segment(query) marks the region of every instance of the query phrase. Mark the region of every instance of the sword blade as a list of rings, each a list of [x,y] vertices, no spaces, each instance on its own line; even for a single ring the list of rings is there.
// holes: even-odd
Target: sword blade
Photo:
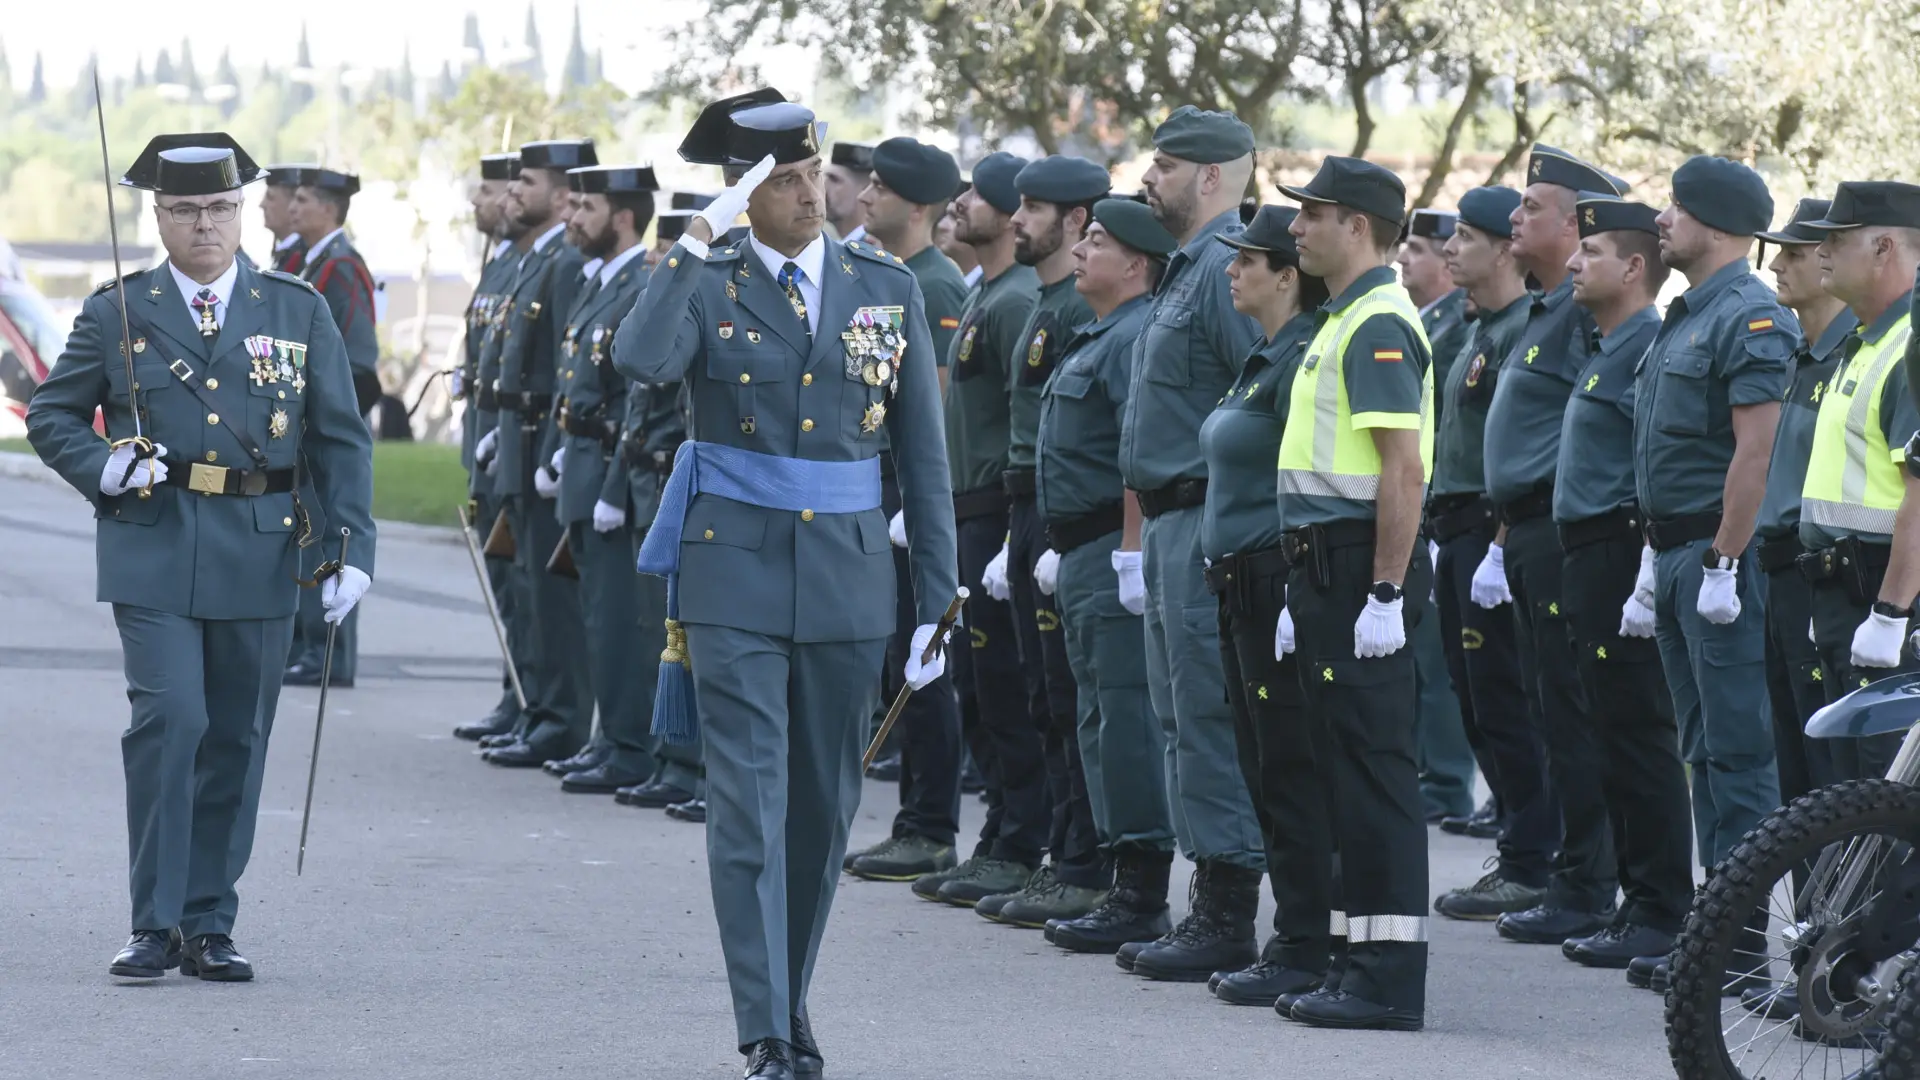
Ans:
[[[493,628],[518,706],[524,712],[527,707],[527,702],[509,646],[503,622],[499,614],[497,602],[484,568],[483,559],[476,543],[471,520],[464,505],[457,508],[461,529],[476,575],[488,615]]]
[[[297,855],[296,876],[300,876],[303,871],[317,771],[318,759],[322,738],[331,671],[339,622],[328,621],[313,742]],[[350,530],[344,526],[341,530],[340,565],[345,567]]]
[[[143,424],[134,388],[134,367],[131,335],[124,290],[124,274],[118,241],[114,191],[104,118],[104,104],[96,61],[92,74],[108,213],[110,237],[115,271],[115,292],[122,329],[121,350],[128,377],[129,407],[133,417],[135,443],[144,442]]]

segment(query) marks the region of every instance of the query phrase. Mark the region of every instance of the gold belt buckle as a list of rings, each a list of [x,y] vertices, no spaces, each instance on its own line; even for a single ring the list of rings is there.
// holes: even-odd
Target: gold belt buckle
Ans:
[[[189,471],[188,486],[190,490],[205,495],[225,494],[228,468],[224,467],[199,463],[193,463]]]

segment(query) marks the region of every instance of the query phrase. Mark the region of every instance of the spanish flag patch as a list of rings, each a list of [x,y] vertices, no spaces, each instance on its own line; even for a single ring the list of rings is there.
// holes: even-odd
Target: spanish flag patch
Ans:
[[[944,330],[956,330],[960,325],[960,320],[957,318],[941,318],[939,321],[940,328]]]
[[[1378,362],[1399,362],[1403,360],[1403,351],[1398,349],[1389,350],[1374,350],[1373,359]]]
[[[1774,321],[1770,318],[1764,318],[1760,319],[1752,320],[1747,323],[1747,331],[1755,333],[1771,329],[1775,326]]]

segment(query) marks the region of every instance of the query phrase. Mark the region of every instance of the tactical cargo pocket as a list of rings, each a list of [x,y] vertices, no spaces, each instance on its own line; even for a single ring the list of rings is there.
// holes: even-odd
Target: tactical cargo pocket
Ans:
[[[1166,305],[1157,311],[1145,331],[1146,339],[1138,362],[1144,364],[1146,379],[1157,384],[1184,388],[1192,384],[1191,336],[1193,332],[1193,308]]]
[[[1092,372],[1075,372],[1063,369],[1054,375],[1047,391],[1048,395],[1069,398],[1077,400],[1084,399],[1092,389],[1094,378]]]
[[[1697,351],[1680,351],[1666,357],[1663,362],[1655,407],[1654,425],[1663,432],[1684,435],[1702,435],[1708,432],[1709,407],[1707,377],[1711,368],[1712,358],[1708,353]]]

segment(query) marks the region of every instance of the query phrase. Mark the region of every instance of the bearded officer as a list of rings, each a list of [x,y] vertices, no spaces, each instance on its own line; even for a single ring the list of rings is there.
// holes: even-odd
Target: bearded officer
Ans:
[[[370,439],[354,400],[351,367],[327,302],[296,277],[252,270],[238,261],[242,188],[263,174],[229,136],[207,133],[155,137],[120,183],[155,193],[155,220],[169,259],[161,266],[106,284],[84,303],[64,352],[28,407],[28,433],[38,455],[96,506],[99,600],[112,604],[123,647],[132,721],[121,739],[127,791],[133,936],[109,968],[115,976],[157,977],[174,967],[205,980],[244,981],[254,973],[231,939],[239,903],[235,887],[251,852],[265,760],[298,600],[296,547],[306,512],[295,491],[302,468],[334,528],[314,541],[339,557],[341,529],[349,531],[345,564],[319,588],[331,623],[348,616],[369,587],[375,552]],[[96,409],[105,413],[109,443],[93,430]],[[152,457],[142,456],[135,427],[152,443]],[[122,303],[131,341],[122,338]]]
[[[955,592],[956,553],[937,379],[920,290],[901,260],[861,241],[843,245],[824,238],[819,151],[813,113],[763,89],[708,105],[681,146],[683,160],[722,166],[732,186],[695,219],[615,338],[615,365],[637,381],[690,381],[694,421],[641,557],[642,570],[669,575],[672,652],[684,649],[686,669],[662,671],[669,687],[696,700],[708,771],[709,867],[741,1051],[754,1080],[820,1075],[823,1061],[807,1024],[807,993],[862,783],[860,748],[874,709],[894,607],[894,572],[881,496],[878,429],[887,424],[905,511],[919,622],[904,677],[921,688],[944,670],[944,653],[923,666],[920,660]],[[745,242],[710,246],[743,210],[752,226]],[[681,716],[655,710],[662,735],[685,737]]]

